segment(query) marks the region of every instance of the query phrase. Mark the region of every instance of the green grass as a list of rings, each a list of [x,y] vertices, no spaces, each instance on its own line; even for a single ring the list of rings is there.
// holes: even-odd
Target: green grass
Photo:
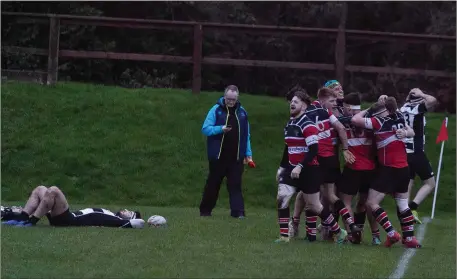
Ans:
[[[76,83],[59,83],[56,87],[14,82],[2,83],[2,205],[21,205],[35,185],[58,185],[65,193],[73,209],[95,205],[113,209],[138,207],[146,217],[155,214],[166,216],[170,225],[168,229],[50,228],[44,218],[37,228],[2,228],[2,275],[6,278],[140,278],[162,277],[211,278],[219,277],[232,278],[248,277],[265,278],[386,278],[395,268],[404,249],[398,245],[391,249],[364,244],[339,246],[321,242],[310,244],[301,240],[284,246],[271,243],[278,235],[275,207],[276,189],[274,177],[282,152],[283,142],[282,128],[287,118],[287,104],[283,99],[241,94],[241,101],[248,111],[252,129],[252,143],[257,169],[246,169],[243,184],[248,220],[237,220],[229,217],[227,192],[223,189],[213,218],[198,218],[198,206],[207,172],[205,138],[199,130],[207,112],[221,94],[206,92],[193,97],[188,90],[146,89],[135,90]],[[428,225],[423,245],[412,260],[405,278],[455,278],[455,116],[450,116],[449,140],[446,144],[438,198],[436,219]],[[433,144],[444,115],[431,113],[427,120],[427,153],[436,169],[440,146]],[[429,197],[420,209],[422,216],[428,215],[432,201]],[[394,225],[399,228],[388,198],[386,204]]]
[[[368,238],[360,245],[339,245],[323,242],[309,243],[300,239],[285,245],[272,243],[278,234],[275,210],[253,209],[248,219],[240,220],[229,217],[225,211],[218,209],[212,218],[199,218],[195,208],[144,207],[140,209],[148,216],[155,214],[163,215],[168,219],[169,227],[165,229],[146,228],[142,230],[102,228],[53,228],[48,226],[46,218],[35,228],[16,228],[2,227],[2,275],[6,278],[163,278],[175,277],[196,278],[357,278],[387,278],[395,268],[400,257],[405,250],[399,244],[389,249],[384,247],[374,247],[367,243]],[[404,278],[455,278],[455,216],[447,213],[428,225],[422,249],[418,251],[411,261]]]
[[[40,184],[60,186],[71,201],[87,204],[95,203],[158,206],[179,206],[198,207],[207,173],[206,140],[200,131],[202,123],[209,109],[222,94],[206,92],[194,97],[188,90],[162,89],[127,89],[75,83],[59,83],[55,88],[19,82],[7,82],[2,84],[2,200],[25,200],[32,187]],[[240,100],[249,113],[252,130],[252,146],[258,169],[247,169],[242,182],[248,211],[253,207],[274,208],[277,188],[273,180],[282,154],[283,136],[282,130],[288,115],[288,105],[283,98],[275,98],[242,94]],[[451,115],[449,123],[449,140],[446,144],[438,197],[437,210],[455,212],[455,116]],[[427,120],[427,153],[435,170],[437,166],[440,146],[434,143],[443,118],[443,114],[430,114]],[[227,191],[221,190],[221,205],[227,207]],[[420,209],[429,212],[432,199],[428,198]]]

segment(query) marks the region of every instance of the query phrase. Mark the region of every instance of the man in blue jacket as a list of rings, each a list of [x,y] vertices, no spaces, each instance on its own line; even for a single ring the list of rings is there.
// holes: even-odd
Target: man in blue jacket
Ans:
[[[226,176],[232,217],[241,218],[245,217],[244,203],[241,186],[242,182],[242,175],[244,168],[243,162],[252,161],[252,154],[250,142],[250,130],[247,113],[238,100],[239,92],[238,88],[234,85],[230,85],[225,89],[224,94],[210,110],[203,124],[202,132],[207,138],[207,154],[209,162],[209,173],[204,190],[200,206],[200,216],[211,216],[211,213],[216,204],[221,184],[224,177]]]

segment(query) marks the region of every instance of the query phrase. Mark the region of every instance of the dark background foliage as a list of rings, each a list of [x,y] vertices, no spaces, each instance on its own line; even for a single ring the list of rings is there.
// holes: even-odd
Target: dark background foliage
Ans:
[[[342,2],[173,2],[63,2],[1,2],[2,11],[67,14],[136,18],[288,26],[337,28],[341,11]],[[426,34],[455,35],[456,2],[379,2],[348,2],[347,29]],[[323,38],[305,38],[278,36],[257,36],[216,31],[204,31],[203,55],[215,57],[323,63],[334,63],[335,40]],[[143,87],[164,87],[191,88],[192,65],[131,61],[84,59],[59,59],[59,79],[66,80],[111,84],[134,88]],[[190,32],[180,31],[122,29],[107,27],[64,25],[61,29],[60,49],[113,51],[191,56],[193,36]],[[299,84],[313,94],[326,80],[334,78],[334,73],[330,72],[286,69],[203,65],[202,90],[220,90],[228,84],[236,83],[243,92],[275,96],[283,95],[294,85]],[[354,65],[381,66],[443,70],[455,72],[455,45],[417,44],[355,41],[347,39],[346,63]],[[344,82],[345,91],[358,91],[362,93],[366,101],[371,101],[381,94],[393,95],[402,99],[411,87],[420,87],[437,96],[440,102],[439,110],[455,113],[455,80],[416,76],[398,76],[390,74],[346,74]],[[10,45],[46,48],[48,43],[48,27],[44,25],[15,25],[6,17],[2,18],[2,45]],[[46,69],[46,57],[26,55],[7,55],[2,52],[2,69]]]

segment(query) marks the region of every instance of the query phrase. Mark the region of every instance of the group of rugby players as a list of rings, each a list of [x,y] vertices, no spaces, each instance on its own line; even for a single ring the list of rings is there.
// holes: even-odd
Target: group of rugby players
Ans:
[[[367,217],[371,228],[373,245],[380,245],[379,224],[386,232],[387,237],[384,246],[389,247],[401,240],[403,245],[408,248],[417,248],[422,247],[414,235],[414,224],[420,221],[416,211],[419,204],[434,188],[434,174],[424,152],[424,130],[425,122],[424,113],[432,108],[436,103],[436,99],[416,88],[410,91],[404,105],[399,109],[395,98],[384,95],[367,110],[361,110],[361,99],[358,93],[344,94],[342,87],[338,81],[331,80],[318,90],[317,100],[313,101],[302,88],[295,88],[288,95],[290,106],[290,119],[284,129],[285,145],[282,159],[276,177],[278,188],[277,202],[280,237],[276,242],[288,242],[297,236],[302,212],[306,214],[306,239],[311,242],[316,240],[316,235],[319,230],[322,238],[340,243],[349,242],[356,244],[361,243],[365,220]],[[386,194],[390,195],[395,199],[402,235],[394,229],[385,210],[380,205]],[[409,194],[417,173],[424,183],[413,201],[408,204]],[[289,204],[292,197],[297,192],[293,217],[290,218]],[[339,152],[340,146],[345,161],[344,172],[340,172]],[[352,200],[358,193],[358,200],[354,212],[352,208]],[[340,228],[338,221],[341,215],[345,228]],[[320,217],[321,223],[317,226],[317,218]]]

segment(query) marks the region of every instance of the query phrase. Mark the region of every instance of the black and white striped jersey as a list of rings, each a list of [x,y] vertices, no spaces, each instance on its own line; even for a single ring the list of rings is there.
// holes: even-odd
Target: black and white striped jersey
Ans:
[[[129,220],[125,220],[118,216],[114,213],[109,210],[101,208],[87,208],[76,211],[70,213],[75,217],[73,221],[75,225],[82,226],[98,226],[117,227],[121,227],[129,225]]]
[[[412,128],[415,132],[415,136],[411,138],[407,138],[404,140],[406,148],[407,153],[423,152],[425,144],[425,128],[426,124],[425,113],[428,111],[424,103],[417,104],[405,103],[400,109],[405,119],[406,124]]]

